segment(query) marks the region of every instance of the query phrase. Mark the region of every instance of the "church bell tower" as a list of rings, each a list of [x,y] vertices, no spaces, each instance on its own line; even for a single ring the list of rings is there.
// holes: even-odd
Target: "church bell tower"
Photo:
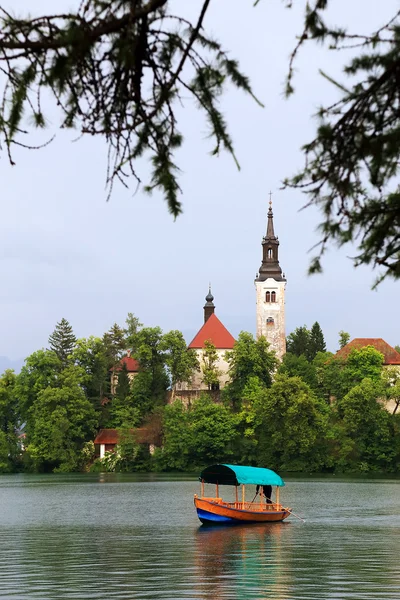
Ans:
[[[279,264],[278,254],[279,248],[279,241],[274,232],[272,201],[270,200],[269,204],[267,228],[266,236],[262,239],[262,263],[255,280],[256,294],[256,337],[264,336],[270,344],[270,348],[276,352],[277,357],[281,360],[286,351],[285,320],[285,295],[286,279]]]

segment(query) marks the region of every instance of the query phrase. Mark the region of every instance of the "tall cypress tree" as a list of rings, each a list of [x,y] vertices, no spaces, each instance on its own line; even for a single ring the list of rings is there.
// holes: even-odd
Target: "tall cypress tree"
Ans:
[[[305,325],[304,326],[298,327],[288,336],[286,340],[287,346],[287,352],[294,354],[297,356],[305,355],[308,359],[308,354],[310,343],[310,332]]]
[[[68,358],[71,354],[76,344],[76,338],[73,332],[72,326],[70,324],[66,319],[62,318],[60,322],[56,326],[54,331],[49,337],[48,342],[51,350],[57,355],[61,362],[63,367],[66,367],[68,363]]]
[[[326,345],[323,333],[321,328],[318,322],[315,322],[311,329],[307,357],[310,361],[313,360],[318,352],[326,352]]]

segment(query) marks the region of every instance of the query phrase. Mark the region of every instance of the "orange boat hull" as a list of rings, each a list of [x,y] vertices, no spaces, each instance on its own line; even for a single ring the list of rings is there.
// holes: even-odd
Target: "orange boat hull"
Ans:
[[[278,504],[251,503],[233,502],[234,503],[223,502],[221,498],[200,498],[195,494],[194,502],[200,521],[204,524],[219,524],[252,523],[281,522],[290,515],[290,509],[285,508]]]

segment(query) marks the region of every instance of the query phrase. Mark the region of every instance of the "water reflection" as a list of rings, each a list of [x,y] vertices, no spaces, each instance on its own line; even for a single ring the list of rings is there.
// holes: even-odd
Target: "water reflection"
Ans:
[[[291,525],[287,523],[205,527],[200,527],[195,537],[196,541],[196,562],[199,578],[203,583],[203,598],[274,598],[278,600],[286,600],[288,596],[288,587],[290,583],[290,568],[287,560],[282,553],[282,537],[285,530],[285,543],[289,542]]]

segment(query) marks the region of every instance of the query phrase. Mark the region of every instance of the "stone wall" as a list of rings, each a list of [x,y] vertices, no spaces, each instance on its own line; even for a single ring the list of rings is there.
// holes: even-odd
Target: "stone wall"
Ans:
[[[228,383],[229,379],[228,371],[229,365],[225,359],[225,355],[228,350],[224,349],[217,349],[218,359],[217,366],[218,370],[222,373],[219,379],[220,389],[222,389]],[[176,392],[183,390],[199,390],[208,391],[208,387],[202,382],[203,375],[201,370],[195,373],[190,384],[182,383],[178,383],[176,387]],[[199,361],[200,369],[202,365],[203,349],[196,349],[195,351]]]

